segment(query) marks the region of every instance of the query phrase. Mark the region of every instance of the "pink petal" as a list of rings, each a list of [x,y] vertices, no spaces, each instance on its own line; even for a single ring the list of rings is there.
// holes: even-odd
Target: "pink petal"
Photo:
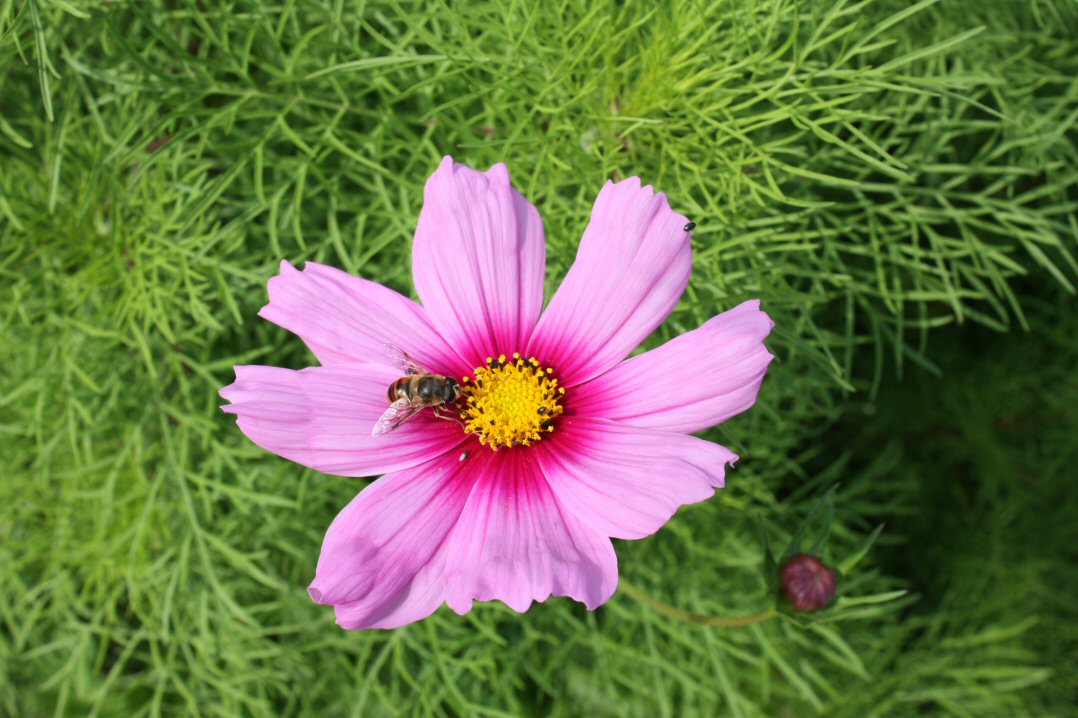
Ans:
[[[473,600],[500,600],[518,612],[527,610],[532,601],[542,601],[551,595],[573,597],[592,609],[609,599],[617,584],[617,562],[610,540],[579,520],[575,515],[560,505],[527,449],[503,449],[494,453],[481,449],[476,458],[488,461],[483,477],[475,484],[467,504],[449,540],[446,559],[447,573],[446,601],[453,610],[462,614],[471,609]]]
[[[456,451],[426,464],[383,476],[358,494],[336,518],[326,533],[315,577],[308,590],[314,602],[335,605],[338,624],[348,629],[397,627],[426,617],[444,601],[444,562],[446,540],[464,508],[472,488],[483,471],[483,462],[460,462]]]
[[[720,423],[753,405],[772,356],[762,343],[774,325],[767,314],[759,310],[759,300],[750,300],[713,318],[698,328],[677,337],[657,348],[627,360],[605,374],[573,390],[572,406],[577,415],[609,418],[635,426],[687,433],[697,432]]]
[[[236,415],[239,428],[256,444],[274,453],[325,473],[347,476],[368,476],[415,466],[440,456],[466,439],[457,424],[436,418],[430,411],[422,411],[391,434],[371,437],[372,427],[388,406],[386,392],[389,385],[400,376],[400,371],[371,363],[307,368],[300,371],[264,366],[236,366],[236,381],[220,391],[221,396],[230,402],[222,410]]]
[[[687,218],[671,210],[663,193],[655,194],[650,186],[641,188],[639,178],[633,177],[616,184],[608,182],[599,193],[573,265],[539,321],[527,353],[554,367],[563,386],[579,384],[606,371],[623,359],[668,316],[686,287],[691,271],[690,234],[684,230]]]
[[[469,371],[486,357],[523,350],[542,308],[545,263],[545,247],[542,223],[537,210],[511,186],[507,168],[499,163],[483,174],[445,157],[427,184],[413,248],[414,285],[431,322],[468,362]]]
[[[387,363],[385,344],[396,344],[430,369],[456,375],[473,368],[472,363],[464,363],[448,346],[431,325],[422,307],[413,301],[384,286],[314,262],[307,262],[302,273],[286,261],[282,261],[279,275],[269,281],[270,302],[259,312],[260,316],[300,336],[323,365],[347,363]]]
[[[715,487],[723,487],[726,466],[739,458],[723,446],[687,435],[627,426],[606,420],[577,417],[565,417],[555,434],[535,446],[538,462],[557,500],[593,531],[618,538],[637,539],[652,534],[665,524],[681,505],[701,501],[713,495]]]

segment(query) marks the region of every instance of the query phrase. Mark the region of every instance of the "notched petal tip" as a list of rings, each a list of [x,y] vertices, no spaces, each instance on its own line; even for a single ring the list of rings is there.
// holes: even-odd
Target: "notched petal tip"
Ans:
[[[236,413],[229,408],[235,404],[237,396],[241,390],[238,385],[242,379],[242,374],[247,370],[250,365],[233,365],[233,371],[234,377],[231,383],[222,387],[217,391],[218,395],[230,404],[220,406],[222,410],[228,413]]]
[[[463,616],[470,612],[474,605],[474,601],[471,599],[462,600],[457,597],[446,596],[446,604],[452,611],[458,615]]]
[[[620,189],[634,191],[642,188],[646,190],[652,190],[652,185],[642,186],[642,181],[639,176],[631,176],[620,180],[608,180],[607,185]]]
[[[507,186],[511,186],[510,174],[507,166],[503,163],[496,163],[489,168],[484,174],[491,180],[500,185]]]
[[[677,242],[687,246],[691,243],[691,235],[683,229],[690,224],[689,220],[682,214],[673,210],[665,193],[657,191],[652,185],[643,185],[639,177],[631,177],[617,182],[606,182],[596,201],[592,216],[594,221],[597,217],[617,223],[627,217],[634,217],[637,223],[649,224],[654,222],[656,230],[677,230]]]
[[[768,313],[761,309],[761,300],[758,298],[754,298],[746,301],[740,306],[745,307],[762,315],[762,318],[766,320],[768,324],[769,331],[775,327],[775,323]]]
[[[661,211],[668,211],[675,217],[681,219],[681,228],[689,221],[681,214],[673,211],[664,192],[657,191],[652,184],[643,184],[641,179],[635,175],[616,182],[609,180],[602,189],[600,196],[609,189],[616,196],[605,198],[611,201],[623,201],[631,203],[654,203],[656,212]]]
[[[590,602],[584,602],[585,608],[590,612],[595,611],[606,603],[616,590],[617,586],[617,581],[615,581],[613,589],[607,597],[603,599]]]
[[[307,589],[308,594],[312,600],[315,604],[324,605],[323,597],[323,593],[312,584]]]
[[[741,458],[737,455],[731,453],[730,455],[721,465],[717,476],[712,484],[715,488],[720,489],[725,488],[726,480],[726,469],[735,469],[737,461]]]
[[[502,191],[512,188],[510,173],[505,163],[496,163],[484,172],[465,164],[456,162],[451,156],[446,155],[428,181],[425,188],[425,199],[429,190],[438,188],[443,181],[478,181],[482,190],[493,191]]]
[[[278,274],[271,276],[267,282],[267,293],[269,300],[259,311],[258,315],[265,318],[264,313],[273,303],[275,299],[279,302],[282,295],[287,292],[287,282],[302,272],[287,259],[282,259],[278,266]]]

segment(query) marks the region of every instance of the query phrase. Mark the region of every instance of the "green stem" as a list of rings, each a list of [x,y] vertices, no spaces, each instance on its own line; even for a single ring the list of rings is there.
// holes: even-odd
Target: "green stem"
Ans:
[[[637,601],[673,619],[694,624],[725,628],[729,628],[745,626],[763,622],[773,617],[776,613],[773,607],[761,612],[735,616],[709,616],[683,610],[663,602],[651,596],[624,578],[619,578],[619,588]]]

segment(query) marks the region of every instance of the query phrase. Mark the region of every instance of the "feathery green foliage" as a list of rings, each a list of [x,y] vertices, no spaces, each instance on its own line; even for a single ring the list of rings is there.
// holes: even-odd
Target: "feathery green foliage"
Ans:
[[[543,716],[1064,715],[1075,695],[1074,524],[1075,407],[1078,161],[1078,7],[1068,2],[722,0],[718,2],[413,2],[0,0],[0,467],[0,713],[14,716],[301,715]],[[846,606],[811,622],[786,618],[725,630],[678,620],[620,593],[594,614],[567,600],[551,600],[520,616],[499,604],[482,604],[464,618],[444,609],[427,621],[392,632],[343,633],[305,594],[325,527],[365,482],[312,473],[255,448],[216,407],[235,363],[312,364],[300,340],[255,317],[280,258],[326,262],[410,293],[410,243],[426,178],[444,153],[477,167],[505,160],[519,189],[541,209],[548,236],[548,295],[567,269],[597,190],[606,178],[638,174],[696,222],[692,286],[652,346],[749,297],[760,297],[777,324],[768,346],[777,357],[754,410],[707,434],[743,456],[716,499],[683,509],[659,535],[617,546],[623,576],[657,600],[703,615],[734,615],[767,609],[761,530],[781,548],[827,489],[839,483],[825,558],[836,564],[855,556],[879,523],[885,531],[839,585]],[[894,591],[911,591],[898,601],[856,601]]]

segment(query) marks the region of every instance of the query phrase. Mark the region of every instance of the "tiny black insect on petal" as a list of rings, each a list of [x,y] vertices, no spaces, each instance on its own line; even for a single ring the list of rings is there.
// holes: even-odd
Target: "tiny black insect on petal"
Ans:
[[[696,223],[690,221],[683,227],[683,231],[688,232],[692,230],[696,227]]]
[[[538,414],[543,415],[547,413],[548,409],[547,407],[543,406],[538,408]]]

